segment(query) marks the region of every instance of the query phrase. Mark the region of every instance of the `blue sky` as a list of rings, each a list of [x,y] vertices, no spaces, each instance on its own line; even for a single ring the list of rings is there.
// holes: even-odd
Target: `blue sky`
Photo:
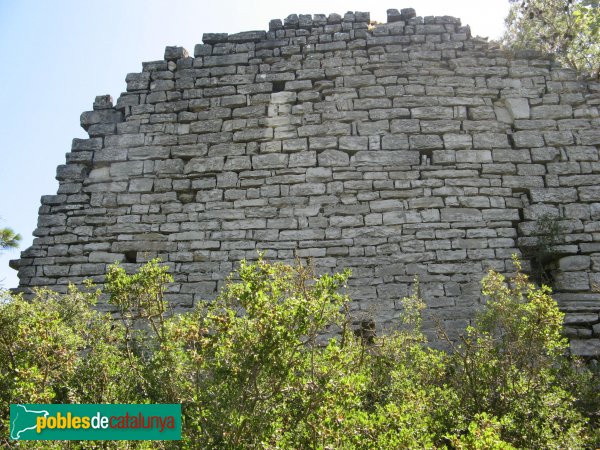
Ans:
[[[420,16],[449,15],[462,18],[462,24],[469,24],[474,35],[496,38],[502,33],[504,20],[509,6],[508,0],[419,0],[412,3],[371,0],[322,1],[305,0],[301,2],[249,0],[196,1],[122,0],[83,1],[59,0],[52,1],[0,0],[0,53],[4,61],[0,74],[0,226],[10,226],[23,236],[21,251],[32,243],[41,196],[56,193],[59,184],[55,180],[56,167],[64,162],[73,137],[88,137],[78,124],[81,112],[91,109],[95,95],[111,94],[115,100],[125,88],[126,73],[141,71],[141,62],[162,59],[166,45],[183,45],[192,55],[194,45],[200,42],[204,32],[233,32],[267,29],[269,20],[295,13],[343,13],[347,11],[370,11],[372,20],[385,21],[387,8],[414,7]],[[8,261],[19,257],[19,251],[0,252],[0,286],[8,288],[17,286],[16,272],[8,267]]]

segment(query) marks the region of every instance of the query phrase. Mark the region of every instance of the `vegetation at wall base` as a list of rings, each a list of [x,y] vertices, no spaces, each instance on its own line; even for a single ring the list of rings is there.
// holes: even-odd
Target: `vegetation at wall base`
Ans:
[[[448,353],[428,347],[420,326],[420,312],[425,306],[416,285],[405,302],[401,328],[393,333],[365,338],[355,332],[345,287],[350,272],[317,276],[310,265],[270,263],[261,258],[254,262],[242,261],[215,301],[204,303],[188,314],[170,315],[163,294],[171,277],[156,259],[131,276],[116,264],[109,269],[105,291],[119,311],[118,319],[92,309],[101,293],[92,286],[62,294],[40,289],[31,302],[11,295],[0,306],[0,428],[2,443],[17,448],[122,448],[305,449],[438,448],[476,449],[545,448],[594,448],[600,444],[598,428],[598,375],[567,355],[568,343],[562,335],[562,316],[548,289],[531,284],[515,258],[516,274],[509,279],[491,270],[481,283],[487,302],[479,316]],[[179,442],[17,442],[8,440],[9,403],[182,403],[183,439]]]

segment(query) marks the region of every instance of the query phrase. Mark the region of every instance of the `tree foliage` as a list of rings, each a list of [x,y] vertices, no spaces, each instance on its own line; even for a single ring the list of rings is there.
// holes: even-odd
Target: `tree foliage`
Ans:
[[[105,289],[119,312],[120,321],[91,309],[101,294],[90,286],[84,292],[72,288],[64,295],[42,290],[29,302],[15,296],[0,306],[0,431],[8,428],[8,403],[182,403],[183,437],[181,442],[102,443],[104,448],[149,448],[288,449],[455,448],[466,449],[557,448],[594,446],[594,424],[589,421],[597,407],[597,380],[584,367],[575,369],[565,354],[566,342],[561,334],[562,316],[546,288],[536,289],[519,270],[512,280],[491,271],[483,281],[483,292],[490,301],[450,354],[429,348],[420,327],[420,312],[424,305],[413,285],[413,295],[404,300],[403,327],[395,333],[366,337],[354,332],[349,298],[343,292],[350,273],[316,276],[311,266],[271,264],[260,258],[254,263],[242,261],[239,270],[229,278],[217,299],[186,314],[168,315],[163,292],[171,276],[155,259],[131,276],[116,264],[110,268]],[[36,442],[35,448],[97,448],[94,442]]]
[[[21,235],[16,233],[10,228],[0,228],[0,250],[3,250],[11,248],[17,248],[21,239]]]
[[[557,61],[564,65],[594,78],[600,78],[600,9],[598,5],[598,0],[509,0],[511,5],[506,22],[506,30],[503,40],[506,45],[515,49],[532,49],[556,55]]]

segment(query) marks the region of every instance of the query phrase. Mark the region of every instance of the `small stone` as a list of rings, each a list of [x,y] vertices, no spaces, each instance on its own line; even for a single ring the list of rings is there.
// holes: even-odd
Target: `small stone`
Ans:
[[[401,13],[396,9],[389,9],[385,12],[387,12],[387,23],[399,22],[399,21],[403,20],[402,17]]]
[[[274,19],[269,22],[269,30],[271,31],[275,31],[283,29],[283,24],[281,19]]]
[[[111,96],[109,95],[104,95],[100,96],[96,96],[95,100],[93,104],[93,108],[96,112],[96,110],[111,109],[113,108],[113,100]]]

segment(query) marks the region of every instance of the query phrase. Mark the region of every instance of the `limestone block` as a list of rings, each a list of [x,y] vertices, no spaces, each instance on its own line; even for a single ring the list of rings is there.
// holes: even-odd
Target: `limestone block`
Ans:
[[[443,107],[433,106],[431,107],[421,107],[411,108],[411,117],[414,119],[451,119],[454,117],[454,113],[453,108],[447,107]]]
[[[504,133],[477,133],[473,135],[473,147],[480,149],[505,148],[510,147],[508,140],[508,136]]]
[[[359,88],[367,86],[371,86],[376,85],[376,79],[374,75],[353,75],[351,76],[346,76],[343,78],[344,86],[350,88]]]
[[[348,136],[344,136],[339,138],[339,150],[365,150],[369,148],[368,141],[368,137]]]
[[[424,133],[442,133],[459,132],[461,127],[461,122],[456,120],[420,120],[421,131]]]
[[[186,58],[189,56],[187,51],[184,47],[170,46],[166,46],[164,54],[164,59],[167,61],[175,61],[182,58]]]
[[[204,157],[202,158],[193,158],[185,165],[184,170],[184,174],[198,173],[211,172],[215,172],[223,170],[224,166],[224,157]]]
[[[494,162],[504,163],[505,162],[512,162],[516,163],[523,162],[531,162],[531,156],[528,150],[518,149],[520,150],[500,149],[493,149],[492,152],[492,158]]]
[[[337,122],[329,122],[319,125],[307,125],[299,127],[297,131],[299,137],[328,136],[339,136],[350,135],[350,124],[348,124]]]
[[[582,145],[600,145],[600,130],[596,129],[592,130],[581,130],[577,132],[578,138],[578,143]]]
[[[281,104],[294,103],[297,98],[297,92],[292,92],[283,91],[279,92],[271,93],[271,103],[276,104]]]
[[[363,98],[359,99],[353,99],[353,106],[355,110],[387,109],[392,107],[392,100],[385,98]]]
[[[431,163],[438,165],[445,165],[443,164],[451,165],[456,162],[456,152],[452,150],[437,150],[432,152],[432,156]]]
[[[264,155],[256,155],[252,156],[252,168],[261,170],[264,169],[279,168],[283,168],[287,167],[289,156],[285,154],[266,154]]]
[[[570,349],[572,354],[577,356],[586,357],[596,357],[600,356],[600,339],[571,339],[570,344]]]
[[[317,162],[317,155],[315,151],[304,151],[306,152],[295,153],[291,154],[289,158],[288,167],[292,168],[299,167],[311,167],[316,166]]]
[[[417,119],[400,119],[398,120],[392,120],[390,124],[390,131],[393,133],[420,132],[420,121]]]
[[[544,105],[540,106],[535,106],[531,108],[531,119],[540,119],[544,120],[551,119],[567,119],[573,117],[572,106],[568,105]]]
[[[441,217],[442,221],[449,222],[479,222],[482,220],[482,216],[481,211],[473,208],[442,208],[441,211]]]
[[[396,151],[391,150],[387,151],[358,151],[351,159],[354,164],[370,166],[373,165],[407,165],[418,164],[419,160],[419,153],[412,151],[406,151],[398,150]]]
[[[292,139],[286,140],[282,142],[282,148],[284,152],[289,152],[308,151],[308,142],[306,138],[301,138],[299,139]]]
[[[97,251],[94,251],[89,254],[89,263],[109,263],[111,264],[117,262],[122,262],[125,258],[123,254]]]
[[[150,80],[150,72],[143,72],[141,73],[128,73],[125,80],[127,84],[127,91],[147,90],[149,88]]]
[[[308,168],[306,172],[306,178],[307,182],[311,182],[330,181],[332,178],[332,172],[331,168],[319,167],[315,167],[313,168]]]
[[[444,148],[449,150],[462,149],[467,149],[472,148],[473,142],[471,135],[463,134],[444,134],[443,136]]]
[[[579,198],[581,201],[588,202],[592,201],[597,202],[595,201],[600,201],[600,186],[586,186],[580,187],[578,189],[579,194]]]
[[[513,137],[514,143],[516,148],[522,148],[543,147],[545,143],[543,137],[542,133],[533,131],[519,131],[515,133],[514,132]]]
[[[83,181],[87,172],[85,165],[77,164],[69,164],[67,165],[61,165],[57,167],[56,174],[56,179],[60,181],[67,181],[65,180],[74,181]]]
[[[122,112],[111,109],[106,109],[102,110],[88,111],[81,114],[80,119],[80,124],[83,129],[87,131],[93,126],[99,124],[107,124],[113,128],[113,124],[115,124],[123,121],[123,116]]]
[[[143,171],[143,161],[129,161],[127,162],[113,163],[110,168],[110,175],[113,177],[127,177],[131,176],[142,175]]]
[[[210,56],[204,56],[203,61],[204,66],[208,67],[219,66],[227,66],[239,64],[247,64],[249,59],[248,54],[246,53],[241,53],[237,54],[226,55]],[[204,41],[206,43],[212,43],[208,42]]]
[[[508,98],[504,100],[505,106],[513,120],[520,119],[530,119],[530,108],[528,99],[524,98]]]
[[[456,162],[461,163],[485,163],[492,162],[492,156],[491,151],[487,150],[456,150]]]
[[[72,152],[85,151],[93,151],[98,150],[102,148],[103,142],[102,138],[98,138],[84,139],[74,138],[72,141],[71,150]]]
[[[531,201],[535,203],[541,202],[552,203],[569,203],[577,201],[577,190],[573,188],[548,188],[544,189],[531,189],[530,192],[531,197]]]
[[[436,135],[411,135],[409,138],[410,142],[410,146],[411,150],[437,149],[443,148],[443,142],[440,136]]]
[[[404,134],[398,134],[396,135],[388,135],[382,136],[381,141],[381,148],[384,150],[409,150],[409,144],[408,137]]]
[[[227,40],[229,42],[241,43],[248,42],[258,42],[262,40],[266,39],[266,32],[263,30],[258,30],[254,31],[247,31],[228,35]]]
[[[204,44],[213,44],[226,42],[228,38],[228,34],[226,33],[204,33],[202,37],[202,40]]]
[[[255,129],[247,129],[235,132],[232,139],[236,142],[263,141],[269,140],[273,138],[273,128],[257,128]]]
[[[559,272],[554,276],[556,288],[562,291],[586,291],[590,289],[590,286],[588,274],[584,272]]]
[[[571,313],[565,315],[564,324],[567,325],[588,325],[595,324],[599,320],[598,313]]]
[[[338,166],[348,166],[350,162],[350,158],[348,154],[344,152],[335,150],[326,150],[318,154],[318,162],[319,166],[327,167]]]
[[[389,120],[381,120],[379,121],[362,122],[358,123],[358,132],[360,136],[365,136],[380,135],[387,134],[389,130]]]

